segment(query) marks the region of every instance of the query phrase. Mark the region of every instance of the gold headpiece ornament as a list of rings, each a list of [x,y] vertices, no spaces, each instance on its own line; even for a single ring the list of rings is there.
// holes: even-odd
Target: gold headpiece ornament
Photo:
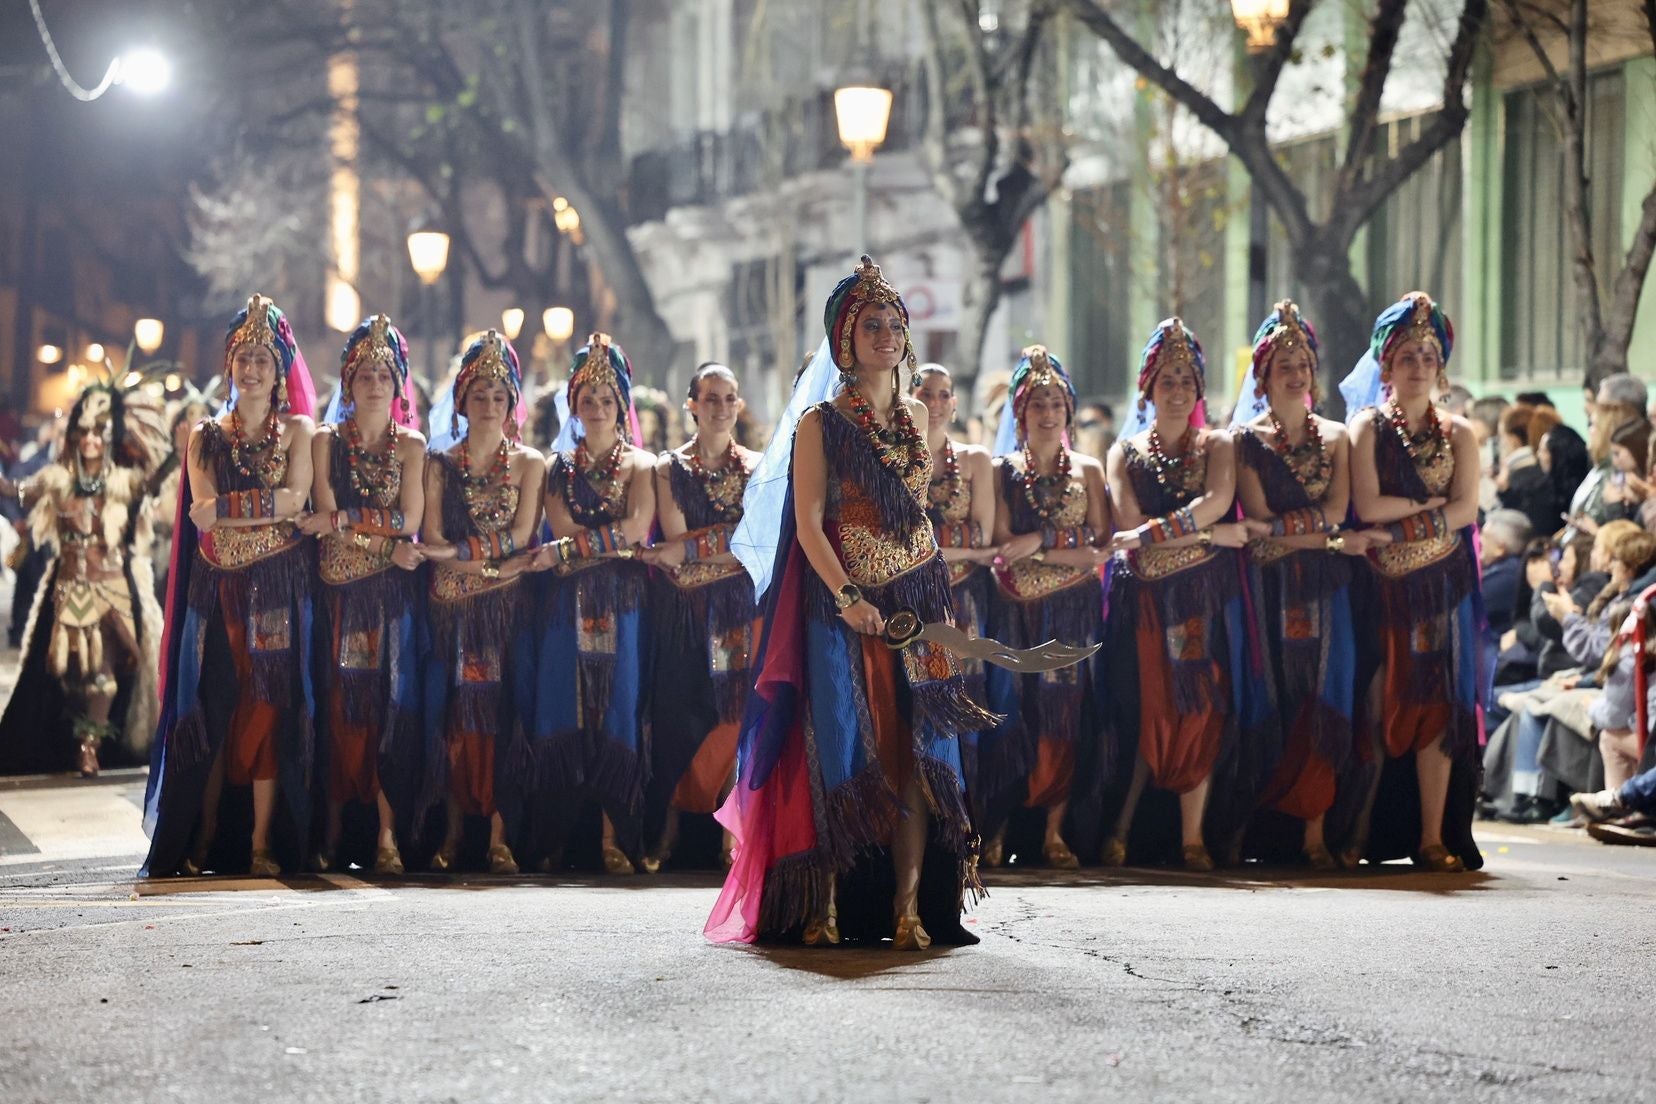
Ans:
[[[1162,343],[1156,359],[1156,369],[1158,373],[1173,366],[1183,365],[1195,369],[1196,362],[1194,353],[1187,336],[1187,332],[1181,318],[1174,316],[1164,327],[1164,334]]]
[[[1431,318],[1433,304],[1429,295],[1421,291],[1414,291],[1404,297],[1413,300],[1413,309],[1403,337],[1404,341],[1430,342],[1442,357],[1442,345]]]
[[[1291,300],[1282,300],[1276,304],[1274,310],[1281,324],[1270,337],[1270,343],[1274,351],[1291,349],[1309,344],[1301,322],[1298,306]]]
[[[592,332],[587,341],[587,357],[572,377],[569,390],[572,400],[577,390],[593,385],[606,386],[620,394],[619,382],[610,354],[613,341],[608,333]]]
[[[498,332],[491,328],[483,336],[484,345],[474,363],[471,380],[467,383],[483,380],[502,382],[511,387],[511,376],[510,367],[506,359],[502,340]]]
[[[1030,389],[1057,383],[1047,349],[1044,345],[1036,344],[1022,349],[1021,356],[1030,362],[1030,370],[1026,385]]]
[[[853,296],[866,302],[875,302],[883,304],[895,303],[900,297],[896,288],[883,278],[881,267],[874,262],[870,255],[862,254],[855,270],[857,281]]]
[[[247,317],[233,335],[230,344],[232,348],[238,345],[262,345],[275,349],[276,339],[269,322],[269,313],[274,301],[260,293],[254,293],[249,299],[247,305]]]

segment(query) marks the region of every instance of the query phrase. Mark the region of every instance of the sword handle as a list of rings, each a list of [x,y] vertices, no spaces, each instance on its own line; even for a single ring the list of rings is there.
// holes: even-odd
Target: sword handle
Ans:
[[[888,647],[898,651],[914,642],[925,627],[914,609],[904,608],[894,612],[886,619],[883,638]]]

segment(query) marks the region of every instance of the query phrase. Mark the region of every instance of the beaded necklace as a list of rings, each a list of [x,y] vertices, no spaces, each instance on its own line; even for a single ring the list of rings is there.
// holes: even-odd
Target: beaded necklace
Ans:
[[[1387,402],[1388,421],[1417,469],[1431,465],[1449,444],[1449,437],[1432,404],[1427,405],[1426,426],[1417,434],[1411,434],[1408,427],[1406,414],[1394,399]]]
[[[510,442],[504,438],[496,451],[488,470],[480,476],[473,474],[467,440],[462,440],[458,448],[458,466],[461,477],[462,494],[469,516],[483,532],[495,532],[508,528],[515,518],[516,508],[510,476]]]
[[[257,479],[266,488],[283,481],[287,459],[276,447],[280,434],[277,414],[273,406],[267,413],[260,440],[255,444],[248,444],[245,439],[239,410],[232,409],[230,423],[230,454],[233,465],[244,476]]]
[[[565,503],[573,508],[575,501],[576,478],[583,475],[602,499],[604,512],[617,519],[625,512],[626,484],[621,475],[622,459],[626,446],[625,439],[618,438],[605,457],[601,465],[595,467],[584,438],[578,442],[572,463],[566,466]]]
[[[1033,513],[1044,523],[1052,523],[1062,510],[1071,488],[1070,480],[1071,460],[1069,450],[1060,444],[1056,459],[1056,469],[1053,475],[1041,476],[1034,456],[1027,443],[1023,450],[1024,471],[1021,476],[1022,487],[1025,499]]]
[[[107,470],[107,460],[97,475],[90,477],[86,476],[83,462],[77,451],[73,464],[74,484],[74,496],[82,498],[95,498],[103,492]]]
[[[883,429],[879,426],[873,409],[854,381],[846,385],[845,392],[858,424],[882,465],[903,479],[915,469],[929,463],[930,455],[923,433],[918,430],[904,402],[898,398],[894,403],[889,425]]]
[[[364,446],[360,429],[355,418],[349,418],[344,424],[348,474],[350,485],[356,494],[365,501],[394,499],[400,490],[401,465],[397,460],[399,426],[393,419],[388,425],[386,444],[381,452],[375,453]]]
[[[733,524],[741,520],[743,511],[742,500],[749,474],[738,453],[734,439],[727,444],[720,467],[711,469],[706,466],[699,452],[699,438],[693,438],[689,445],[687,464],[688,470],[697,482],[704,497],[721,523]]]
[[[1272,409],[1267,411],[1273,434],[1272,447],[1301,485],[1309,489],[1314,486],[1326,488],[1331,474],[1332,459],[1328,454],[1315,416],[1308,415],[1306,420],[1307,440],[1299,446],[1290,446],[1285,428]]]
[[[1204,475],[1191,463],[1197,452],[1194,447],[1195,426],[1188,426],[1180,439],[1180,453],[1177,457],[1171,456],[1166,452],[1158,429],[1152,425],[1148,440],[1148,461],[1155,479],[1164,490],[1179,496],[1186,495],[1199,488],[1194,484]]]
[[[958,458],[951,440],[945,436],[942,451],[941,474],[935,474],[928,485],[928,505],[939,513],[946,511],[960,494],[962,482]]]

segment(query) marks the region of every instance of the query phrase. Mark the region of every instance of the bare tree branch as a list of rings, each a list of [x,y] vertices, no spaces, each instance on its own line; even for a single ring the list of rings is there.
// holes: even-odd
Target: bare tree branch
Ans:
[[[1385,83],[1391,69],[1393,56],[1406,12],[1406,0],[1381,0],[1370,24],[1370,46],[1349,120],[1349,135],[1346,153],[1335,188],[1337,194],[1347,190],[1369,155]]]

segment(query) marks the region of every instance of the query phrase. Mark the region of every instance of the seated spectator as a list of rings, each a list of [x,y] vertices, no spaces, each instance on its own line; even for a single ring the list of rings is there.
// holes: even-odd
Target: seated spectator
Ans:
[[[1570,524],[1591,532],[1610,521],[1627,517],[1630,511],[1622,500],[1607,495],[1612,476],[1611,451],[1614,436],[1631,422],[1649,426],[1645,410],[1648,399],[1647,387],[1640,381],[1627,373],[1619,373],[1606,378],[1599,387],[1594,405],[1588,441],[1588,452],[1594,467],[1573,494],[1568,510]]]
[[[1518,392],[1514,397],[1515,404],[1522,404],[1537,408],[1553,409],[1554,405],[1548,393],[1544,391]]]
[[[1539,410],[1531,417],[1531,440],[1538,462],[1547,475],[1552,488],[1558,526],[1564,526],[1568,519],[1570,505],[1575,494],[1594,470],[1585,440],[1569,426],[1555,423],[1541,435],[1537,433],[1539,426],[1547,424],[1546,411]]]
[[[1639,519],[1641,506],[1649,496],[1650,485],[1645,479],[1648,463],[1651,428],[1648,421],[1630,421],[1615,432],[1611,440],[1611,472],[1605,492],[1606,503],[1619,503],[1630,519]]]
[[[1601,721],[1600,745],[1604,755],[1605,787],[1598,791],[1572,794],[1570,803],[1575,812],[1589,823],[1589,833],[1604,841],[1656,845],[1656,768],[1650,764],[1651,753],[1656,751],[1656,741],[1649,741],[1649,728],[1656,718],[1656,678],[1650,678],[1656,657],[1637,631],[1639,619],[1631,616],[1624,622],[1606,659],[1605,689],[1594,723]],[[1635,667],[1643,667],[1647,686],[1644,712],[1647,742],[1646,758],[1640,771]],[[1656,589],[1645,589],[1638,599],[1640,617],[1647,617]],[[1617,825],[1600,828],[1604,821],[1621,820]]]
[[[1504,397],[1488,396],[1471,402],[1468,413],[1478,446],[1480,461],[1480,511],[1486,514],[1500,507],[1495,480],[1501,451],[1499,427],[1501,415],[1510,405]]]
[[[1499,509],[1487,515],[1481,530],[1481,563],[1485,612],[1492,639],[1497,640],[1511,629],[1517,614],[1517,602],[1524,580],[1523,553],[1531,538],[1532,528],[1526,516],[1517,510]]]
[[[1540,639],[1533,624],[1532,607],[1536,590],[1553,583],[1555,570],[1550,542],[1536,537],[1526,547],[1522,556],[1523,570],[1513,623],[1497,640],[1498,656],[1493,685],[1502,689],[1524,684],[1535,685],[1540,647]]]
[[[1549,536],[1561,527],[1560,511],[1547,472],[1542,468],[1530,443],[1529,430],[1539,412],[1526,404],[1514,404],[1502,412],[1499,431],[1501,458],[1495,480],[1498,500],[1501,507],[1520,511],[1529,519],[1532,530],[1539,536]]]

